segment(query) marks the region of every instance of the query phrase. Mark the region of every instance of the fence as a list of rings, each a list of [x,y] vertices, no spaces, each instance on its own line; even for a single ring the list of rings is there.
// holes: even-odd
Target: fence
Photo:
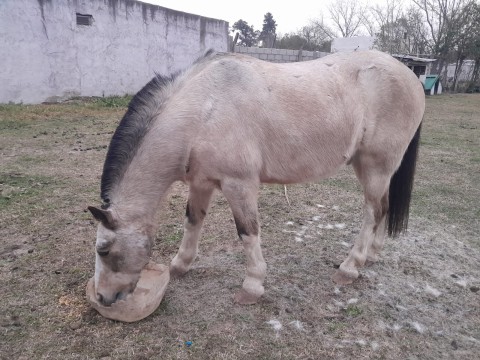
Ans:
[[[235,46],[234,48],[234,52],[248,55],[264,60],[272,62],[284,63],[289,62],[295,62],[311,60],[323,57],[330,53],[316,51],[294,50],[282,49],[249,47]]]

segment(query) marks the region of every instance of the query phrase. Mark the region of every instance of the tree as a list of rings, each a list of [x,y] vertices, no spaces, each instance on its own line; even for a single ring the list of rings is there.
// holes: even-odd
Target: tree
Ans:
[[[384,6],[377,5],[369,9],[376,29],[374,33],[376,38],[375,43],[380,50],[391,53],[425,54],[427,46],[427,35],[422,14],[417,7],[411,6],[407,9],[403,11],[401,1],[397,0],[387,0]]]
[[[276,33],[276,26],[277,26],[276,22],[273,18],[273,15],[269,12],[268,12],[264,15],[264,19],[261,34],[260,32],[259,40],[263,41],[265,47],[273,47],[274,43],[275,43]]]
[[[338,36],[333,29],[325,23],[323,19],[323,14],[322,17],[315,19],[311,20],[309,25],[303,27],[300,31],[306,38],[310,39],[317,44],[320,44],[326,41],[331,41]]]
[[[408,37],[408,23],[406,18],[402,17],[397,19],[393,22],[388,22],[381,26],[380,30],[377,34],[376,39],[376,46],[381,50],[393,54],[410,53]]]
[[[331,41],[327,40],[317,43],[314,39],[305,37],[300,31],[296,33],[286,34],[276,42],[276,48],[281,49],[303,50],[310,51],[318,51],[329,52],[330,50]]]
[[[330,18],[337,30],[339,30],[342,37],[352,37],[360,34],[367,15],[367,7],[360,2],[355,0],[337,0],[336,2],[332,3],[328,6],[328,11],[330,15]]]
[[[276,22],[273,18],[273,15],[269,12],[267,12],[264,16],[263,25],[261,33],[261,35],[276,34],[276,26],[277,26]]]
[[[409,52],[413,54],[421,55],[429,53],[432,54],[428,50],[428,39],[427,30],[420,10],[414,6],[410,6],[404,14],[404,16],[407,20],[408,26],[408,30]]]
[[[471,78],[466,90],[469,91],[473,91],[474,86],[476,85],[480,86],[480,35],[478,35],[472,44],[471,55],[474,61],[475,61],[474,66],[472,70]]]
[[[241,19],[233,24],[232,28],[232,32],[238,31],[239,35],[239,45],[249,47],[256,45],[259,37],[259,32],[254,30],[254,27],[249,25],[246,21]]]
[[[294,33],[285,34],[276,44],[276,48],[280,48],[297,50],[301,49],[309,51],[317,51],[330,52],[331,46],[331,42],[335,37],[334,33],[327,25],[323,23],[322,19],[314,19],[307,25],[303,27]]]
[[[281,38],[276,41],[275,47],[279,49],[288,49],[295,50],[304,49],[309,51],[313,51],[312,50],[308,45],[308,40],[301,36],[301,35],[294,33],[288,33],[284,35]]]
[[[463,8],[476,1],[474,0],[412,0],[418,7],[425,17],[425,21],[429,32],[428,41],[428,46],[432,54],[438,59],[434,71],[440,73],[445,69],[449,61],[452,60],[451,51],[454,46],[456,37],[459,33],[464,15]]]
[[[392,53],[400,53],[404,52],[404,43],[405,37],[404,35],[407,31],[407,22],[403,15],[401,5],[401,0],[387,0],[384,6],[378,5],[369,8],[369,13],[372,15],[369,18],[369,22],[370,34],[373,34],[376,38],[376,45],[380,50]]]
[[[458,78],[462,68],[464,61],[468,58],[475,60],[475,65],[472,72],[469,87],[472,87],[478,79],[480,56],[480,3],[472,2],[463,7],[461,15],[459,16],[462,20],[459,26],[459,30],[456,35],[454,41],[455,45],[453,50],[455,54],[455,69],[452,88],[453,92],[457,90]]]
[[[312,20],[310,25],[315,27],[316,31],[325,34],[328,38],[333,39],[340,36],[343,37],[352,37],[368,33],[373,36],[374,34],[374,30],[371,19],[369,19],[368,7],[361,2],[354,0],[337,0],[333,2],[327,7],[328,15],[321,14],[320,18]],[[324,23],[324,16],[328,20]]]
[[[403,16],[402,5],[402,0],[388,0],[384,3],[384,7],[378,4],[369,8],[369,12],[370,12],[378,30],[390,23],[394,23]]]

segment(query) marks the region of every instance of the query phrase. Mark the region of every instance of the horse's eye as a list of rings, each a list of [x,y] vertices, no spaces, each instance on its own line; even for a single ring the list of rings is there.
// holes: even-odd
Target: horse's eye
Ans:
[[[104,257],[108,255],[109,253],[109,251],[107,250],[98,250],[97,252],[99,256]]]

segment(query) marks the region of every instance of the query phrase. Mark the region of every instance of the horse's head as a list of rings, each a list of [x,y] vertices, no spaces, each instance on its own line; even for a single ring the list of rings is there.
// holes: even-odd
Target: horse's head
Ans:
[[[134,290],[140,277],[140,272],[148,262],[151,254],[151,235],[147,229],[135,225],[131,223],[126,224],[110,209],[105,210],[92,207],[88,208],[96,220],[100,222],[97,232],[96,249],[95,278],[95,289],[98,302],[105,306],[109,306],[116,301],[123,299]]]

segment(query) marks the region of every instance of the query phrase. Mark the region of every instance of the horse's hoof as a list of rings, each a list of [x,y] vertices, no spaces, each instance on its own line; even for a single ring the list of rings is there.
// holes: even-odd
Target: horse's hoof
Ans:
[[[358,271],[355,277],[355,274],[348,274],[341,270],[337,270],[333,276],[332,275],[332,279],[336,284],[341,285],[348,285],[354,282],[358,276]]]
[[[365,262],[365,267],[369,267],[373,265],[378,261],[378,257],[376,255],[374,256],[368,256]]]
[[[189,270],[182,269],[178,267],[174,266],[171,265],[169,269],[170,271],[170,277],[173,278],[180,278],[184,276],[188,271]]]
[[[256,304],[260,296],[253,295],[249,293],[243,289],[240,290],[240,291],[235,294],[234,301],[239,304],[244,305],[249,305]]]

